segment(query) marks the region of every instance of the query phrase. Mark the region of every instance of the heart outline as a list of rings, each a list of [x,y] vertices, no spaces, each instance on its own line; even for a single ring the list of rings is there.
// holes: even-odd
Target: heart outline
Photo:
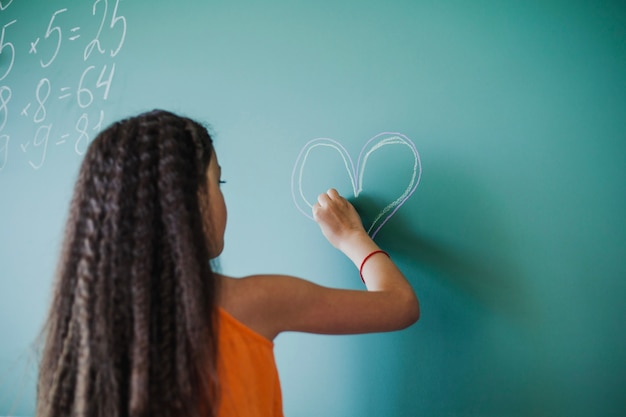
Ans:
[[[395,132],[382,132],[369,139],[362,147],[358,157],[356,170],[352,159],[343,145],[334,139],[326,138],[316,138],[307,142],[298,155],[292,172],[291,189],[294,203],[300,212],[313,221],[313,216],[304,210],[298,201],[297,193],[310,211],[313,206],[305,197],[302,190],[302,177],[306,161],[311,151],[320,146],[330,147],[336,150],[342,158],[352,186],[355,199],[359,196],[363,189],[362,185],[364,173],[368,158],[374,152],[384,146],[399,144],[409,147],[414,156],[413,173],[408,185],[403,193],[379,212],[369,227],[367,232],[373,239],[387,222],[411,196],[415,191],[421,180],[422,169],[420,156],[414,143],[404,134]],[[296,194],[296,188],[300,189]]]

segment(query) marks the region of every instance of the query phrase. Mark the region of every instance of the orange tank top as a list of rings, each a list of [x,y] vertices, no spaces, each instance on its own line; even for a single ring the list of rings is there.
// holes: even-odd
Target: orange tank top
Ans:
[[[217,368],[220,387],[220,398],[217,416],[222,417],[283,417],[281,388],[273,351],[274,343],[241,323],[222,308],[218,308],[218,353]]]

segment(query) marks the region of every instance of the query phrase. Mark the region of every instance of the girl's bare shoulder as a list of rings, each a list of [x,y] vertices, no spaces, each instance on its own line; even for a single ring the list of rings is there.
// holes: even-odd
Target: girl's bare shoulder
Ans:
[[[276,336],[276,332],[268,314],[266,314],[269,301],[272,297],[272,288],[276,287],[278,275],[256,275],[237,278],[220,274],[215,276],[219,281],[219,286],[218,306],[225,310],[231,315],[244,324],[267,338],[271,340]]]

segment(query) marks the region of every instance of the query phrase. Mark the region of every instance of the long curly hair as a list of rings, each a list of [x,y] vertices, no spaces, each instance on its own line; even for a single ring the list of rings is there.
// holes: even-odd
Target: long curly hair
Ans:
[[[213,152],[212,140],[206,129],[196,122],[165,111],[156,110],[115,123],[99,134],[91,144],[82,163],[73,196],[49,314],[44,330],[45,336],[38,382],[37,417],[98,416],[213,416],[217,400],[216,341],[215,311],[217,287],[209,262],[209,242],[205,231],[211,228],[210,219],[205,215],[208,199],[206,172]]]

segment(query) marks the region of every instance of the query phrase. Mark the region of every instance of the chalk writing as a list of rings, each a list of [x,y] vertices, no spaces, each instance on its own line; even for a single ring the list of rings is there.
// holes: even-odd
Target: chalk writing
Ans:
[[[71,28],[70,31],[74,35],[69,37],[68,39],[71,41],[78,40],[76,39],[80,38],[80,34],[74,34],[75,33],[80,30],[80,27],[73,27],[75,28]]]
[[[44,121],[47,115],[45,104],[51,92],[51,86],[50,81],[46,78],[42,78],[39,83],[36,90],[36,98],[38,106],[33,119],[34,123],[40,123]],[[42,98],[42,89],[45,91]]]
[[[6,86],[2,86],[0,89],[0,131],[2,131],[8,119],[8,104],[12,96],[12,92],[10,88]]]
[[[83,113],[78,120],[76,124],[75,129],[79,134],[79,135],[75,143],[75,152],[80,155],[84,155],[86,149],[83,149],[83,142],[89,142],[89,136],[87,132],[89,123],[88,117],[86,113]]]
[[[421,179],[422,170],[420,157],[416,147],[412,141],[404,135],[399,133],[383,132],[368,140],[361,150],[355,167],[352,159],[343,145],[335,140],[327,138],[319,138],[311,140],[303,147],[296,160],[292,173],[291,183],[293,200],[296,206],[306,217],[313,219],[311,212],[313,205],[304,194],[302,187],[304,168],[308,158],[312,151],[320,147],[327,147],[339,152],[353,188],[354,197],[358,197],[363,190],[363,181],[364,173],[369,157],[375,152],[383,147],[391,145],[400,145],[406,147],[414,158],[410,180],[402,193],[379,212],[367,229],[368,234],[373,238],[377,235],[380,230],[415,191]],[[322,192],[327,190],[319,190]]]
[[[102,19],[99,27],[95,37],[86,47],[84,53],[84,60],[86,61],[89,57],[93,51],[94,47],[97,47],[97,49],[101,54],[105,52],[100,45],[100,36],[106,19],[106,15],[108,7],[108,1],[104,0],[104,9],[102,15]],[[101,3],[101,0],[96,0],[93,5],[92,10],[92,15],[95,16],[97,11],[97,5]]]
[[[40,60],[41,68],[45,68],[52,64],[56,58],[62,43],[62,32],[60,26],[52,26],[56,16],[67,11],[67,8],[58,10],[53,13],[47,28],[44,38],[46,40],[56,33],[57,41],[56,47],[52,56],[44,65],[44,60]]]
[[[103,4],[102,16],[99,27],[95,37],[86,47],[84,53],[84,60],[86,61],[91,55],[95,47],[100,54],[105,54],[105,49],[102,48],[100,39],[106,20],[108,12],[108,0],[96,0],[93,4],[92,11],[92,15],[95,16],[97,12],[97,8],[98,4]],[[125,40],[127,26],[125,17],[118,14],[119,0],[116,0],[110,24],[108,29],[114,29],[119,23],[121,26],[121,34],[119,42],[116,47],[116,49],[111,49],[110,54],[111,57],[115,57],[119,52]]]
[[[41,153],[40,162],[36,164],[31,160],[29,163],[33,169],[37,170],[41,168],[44,164],[46,159],[49,139],[52,127],[51,123],[47,125],[41,125],[37,130],[35,136],[33,140],[33,148],[41,148]]]
[[[84,154],[90,142],[104,126],[106,119],[104,107],[116,84],[117,57],[125,44],[128,25],[119,0],[93,0],[82,2],[63,0],[53,5],[38,6],[36,14],[29,15],[28,20],[19,16],[4,19],[0,26],[0,172],[13,166],[13,160],[25,162],[27,167],[38,171],[46,165],[51,149],[67,150],[79,156]],[[0,9],[4,17],[11,13],[13,0],[0,0]],[[76,52],[78,61],[71,59]],[[17,148],[18,152],[13,152],[12,147]]]
[[[115,50],[111,49],[110,56],[115,57],[119,52],[125,40],[127,23],[126,24],[126,19],[123,15],[118,15],[119,0],[117,0],[114,8],[113,15],[111,20],[110,29],[114,29],[118,24],[122,24],[122,34],[120,38],[119,44]]]
[[[15,59],[15,48],[12,42],[5,41],[5,33],[7,28],[17,22],[17,18],[2,26],[2,30],[0,33],[0,54],[5,60],[4,56],[7,52],[9,47],[11,52],[10,56],[10,60],[6,70],[0,78],[0,81],[4,80],[8,76],[12,69]]]
[[[12,2],[14,0],[10,0],[6,1],[0,1],[0,11],[4,11]]]

